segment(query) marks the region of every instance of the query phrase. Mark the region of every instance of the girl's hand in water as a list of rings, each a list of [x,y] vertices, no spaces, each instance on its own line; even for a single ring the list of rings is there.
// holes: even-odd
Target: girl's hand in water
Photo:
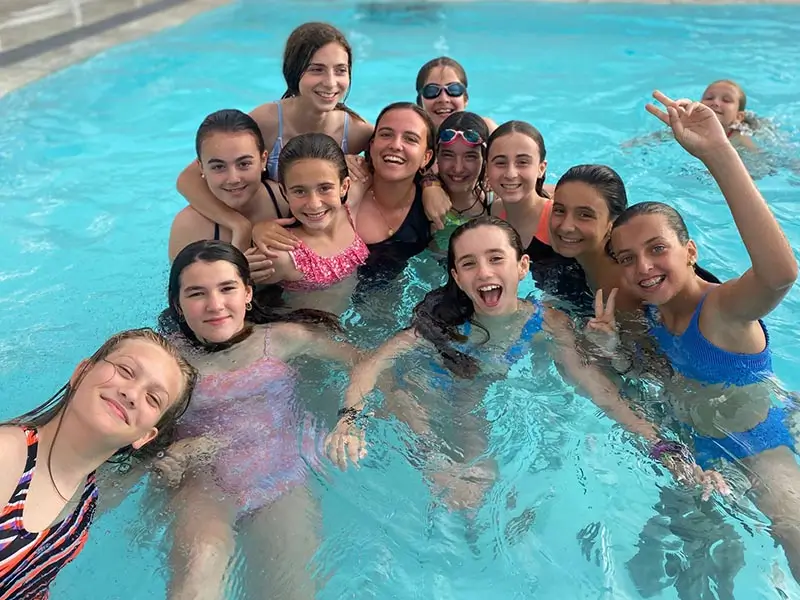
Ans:
[[[703,489],[702,500],[707,501],[715,490],[724,496],[731,495],[731,490],[721,474],[713,470],[704,470],[696,464],[686,447],[681,443],[661,440],[655,444],[650,454],[652,458],[660,461],[673,475],[677,481],[685,485],[701,485]]]
[[[357,424],[352,411],[346,410],[345,414],[340,418],[332,432],[325,437],[324,447],[329,459],[343,471],[347,469],[348,459],[354,466],[358,466],[358,462],[367,455],[365,434],[365,430]]]
[[[269,259],[257,248],[249,248],[244,253],[248,261],[252,279],[255,284],[267,283],[275,273],[273,266],[273,261]]]
[[[299,243],[299,239],[283,226],[294,224],[297,220],[293,217],[267,221],[259,222],[253,227],[252,236],[253,242],[258,250],[262,252],[265,257],[277,257],[275,250],[288,252],[295,249]]]
[[[348,155],[345,156],[350,178],[368,188],[371,185],[372,175],[368,167],[366,159],[360,155]]]
[[[730,144],[724,129],[713,110],[704,104],[684,99],[674,101],[657,90],[652,94],[655,99],[666,107],[666,113],[653,104],[646,104],[646,110],[671,127],[676,139],[689,153],[702,160],[724,147]]]
[[[187,470],[210,463],[222,447],[226,446],[227,442],[219,438],[207,436],[199,436],[181,440],[172,444],[165,450],[158,453],[153,468],[160,480],[170,487],[178,486]]]
[[[618,288],[613,288],[604,305],[603,289],[598,289],[595,296],[595,316],[587,322],[584,333],[585,337],[595,345],[600,354],[606,357],[614,357],[620,342],[615,319],[615,304]]]

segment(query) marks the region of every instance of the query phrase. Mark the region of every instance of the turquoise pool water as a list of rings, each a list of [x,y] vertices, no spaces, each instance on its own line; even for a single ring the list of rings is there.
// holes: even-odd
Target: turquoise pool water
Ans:
[[[8,417],[42,401],[61,385],[75,364],[115,330],[151,323],[163,304],[167,268],[166,243],[170,219],[184,203],[174,190],[175,176],[192,157],[194,131],[205,114],[223,107],[250,108],[284,93],[279,62],[288,31],[305,20],[327,20],[343,29],[353,45],[356,60],[350,105],[371,120],[390,101],[413,98],[416,69],[430,58],[446,53],[463,62],[470,76],[471,108],[500,122],[514,117],[531,121],[543,132],[548,148],[550,181],[577,162],[605,162],[625,177],[631,200],[666,199],[682,209],[701,250],[701,262],[723,278],[746,269],[747,257],[723,201],[698,164],[673,145],[623,151],[620,142],[658,127],[642,107],[655,86],[675,96],[698,96],[708,81],[726,76],[742,83],[757,114],[773,118],[784,136],[780,152],[797,157],[800,146],[800,9],[787,7],[659,7],[504,3],[373,6],[337,3],[266,3],[245,1],[202,16],[181,27],[105,53],[0,99],[0,388],[5,392],[0,417]],[[713,503],[668,533],[655,520],[659,500],[690,512],[696,501],[659,475],[586,402],[570,397],[551,373],[533,378],[522,374],[487,394],[493,449],[500,458],[502,476],[478,518],[485,527],[468,543],[462,519],[430,506],[431,496],[421,478],[403,458],[401,431],[390,422],[377,427],[372,458],[359,472],[331,473],[317,491],[325,517],[320,571],[328,580],[319,598],[641,598],[633,579],[648,582],[652,598],[727,598],[724,580],[733,580],[736,599],[799,597],[800,591],[758,515]],[[60,576],[53,593],[58,598],[150,599],[164,597],[163,518],[139,518],[148,505],[140,489],[115,512],[98,520],[85,553]],[[769,319],[778,375],[790,389],[800,389],[800,365],[793,314],[798,314],[800,296],[796,288]],[[429,258],[421,257],[407,276],[397,315],[348,315],[347,322],[365,342],[376,344],[432,284]],[[800,238],[799,178],[779,165],[759,178],[759,185],[795,246]],[[730,546],[742,545],[743,565]]]

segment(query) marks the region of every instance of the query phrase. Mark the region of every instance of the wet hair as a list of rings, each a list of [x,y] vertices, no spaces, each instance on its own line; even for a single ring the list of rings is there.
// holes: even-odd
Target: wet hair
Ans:
[[[283,74],[287,87],[282,99],[300,96],[299,85],[315,54],[322,48],[330,43],[334,43],[340,46],[345,50],[348,60],[348,74],[350,81],[345,101],[352,86],[352,49],[345,36],[341,31],[329,24],[320,22],[307,22],[294,29],[287,40],[284,51],[283,64]],[[365,120],[342,102],[338,102],[335,109],[344,111],[361,122]]]
[[[433,70],[437,68],[450,68],[454,70],[458,78],[459,82],[463,84],[465,88],[468,88],[468,81],[466,72],[462,65],[453,59],[448,57],[443,56],[431,60],[424,64],[418,72],[416,80],[416,93],[417,91],[416,101],[417,105],[422,106],[422,101],[421,92],[426,83],[428,78]],[[468,93],[465,92],[465,100],[468,100]]]
[[[487,164],[487,141],[489,137],[489,132],[488,127],[484,119],[475,113],[464,111],[459,111],[448,116],[439,126],[436,139],[436,155],[438,155],[440,148],[438,133],[444,130],[450,129],[458,131],[473,130],[477,132],[485,142],[479,146],[482,159],[482,163],[478,177],[473,190],[478,197],[482,197],[482,204],[487,215],[489,211],[489,206],[487,202],[487,191],[484,186],[484,182]]]
[[[616,171],[606,165],[594,165],[586,164],[571,167],[561,176],[556,185],[556,189],[563,184],[571,182],[581,182],[593,188],[605,200],[609,213],[609,217],[612,222],[627,209],[628,202],[626,191],[623,180]]]
[[[366,153],[366,162],[371,173],[374,173],[374,167],[371,157],[371,148],[383,117],[388,113],[394,110],[410,110],[417,114],[422,120],[425,125],[426,131],[426,148],[432,151],[430,160],[420,169],[424,172],[428,170],[433,164],[435,160],[435,142],[436,128],[428,114],[419,106],[413,103],[407,102],[397,102],[389,105],[382,109],[376,120],[374,129],[368,144],[368,149]],[[420,179],[422,173],[418,173],[415,177],[416,182]]]
[[[231,134],[247,132],[253,135],[260,155],[265,152],[265,143],[260,129],[256,121],[249,115],[237,109],[223,109],[209,114],[203,121],[197,131],[195,143],[197,158],[201,159],[202,142],[214,133],[227,133]]]
[[[244,254],[234,246],[226,242],[215,240],[201,240],[188,245],[179,252],[172,264],[168,281],[167,296],[168,306],[159,317],[159,330],[165,334],[179,333],[194,346],[210,352],[215,352],[230,348],[248,337],[252,332],[252,326],[274,322],[298,322],[325,328],[330,331],[340,333],[341,329],[335,317],[330,313],[308,309],[297,310],[284,314],[278,314],[260,305],[254,297],[250,303],[250,307],[246,309],[245,320],[248,325],[239,333],[229,340],[219,343],[201,342],[182,316],[180,308],[181,275],[185,269],[197,262],[211,263],[221,261],[227,262],[234,266],[238,275],[245,285],[252,287],[253,283],[248,262]]]
[[[421,336],[433,344],[440,354],[445,367],[459,377],[471,379],[475,377],[481,368],[477,359],[453,347],[453,342],[464,342],[468,339],[457,330],[459,326],[471,320],[475,312],[473,303],[464,291],[458,286],[451,272],[456,269],[455,258],[455,243],[467,231],[489,226],[501,229],[507,236],[510,245],[518,261],[522,258],[524,251],[519,234],[509,223],[496,217],[484,215],[471,219],[455,229],[449,240],[447,263],[447,280],[444,286],[429,292],[413,311],[411,326]]]
[[[668,226],[675,234],[680,244],[684,246],[691,240],[685,221],[678,211],[669,205],[660,202],[650,201],[635,204],[626,209],[613,223],[611,232],[638,216],[647,215],[661,215],[665,220]],[[717,284],[721,283],[720,279],[697,263],[694,263],[693,268],[695,274],[705,281]],[[606,249],[610,255],[614,257],[610,239]]]
[[[617,217],[612,226],[612,232],[619,227],[636,217],[646,215],[660,215],[664,217],[668,226],[676,235],[678,240],[682,245],[686,245],[690,240],[687,226],[683,218],[677,210],[666,204],[659,202],[649,201],[651,202],[643,202],[632,205],[625,210]]]
[[[141,340],[158,346],[167,352],[180,369],[182,377],[182,388],[180,394],[163,413],[155,426],[158,430],[158,436],[139,450],[135,450],[130,446],[118,449],[114,456],[109,462],[122,463],[134,456],[138,457],[151,456],[171,443],[174,438],[176,421],[186,411],[198,377],[197,371],[183,358],[177,348],[164,337],[149,328],[140,328],[120,332],[112,336],[86,360],[78,372],[74,382],[68,381],[52,396],[46,402],[24,414],[0,424],[0,426],[11,426],[38,429],[59,417],[59,421],[47,457],[47,470],[54,488],[62,499],[69,501],[60,491],[54,480],[50,466],[55,442],[63,422],[61,418],[69,406],[88,372],[102,361],[107,361],[108,356],[127,340]]]
[[[340,183],[348,177],[349,173],[344,153],[338,143],[329,135],[322,133],[305,133],[292,138],[285,144],[280,153],[278,164],[278,180],[281,185],[285,186],[287,174],[292,164],[301,160],[312,159],[323,160],[332,164],[338,173]],[[344,204],[347,196],[341,200]]]
[[[487,158],[490,153],[491,145],[498,139],[514,133],[519,133],[527,136],[535,142],[538,148],[540,162],[546,160],[546,148],[542,134],[533,126],[526,122],[516,120],[512,120],[504,123],[495,129],[492,133],[487,142]],[[549,199],[549,195],[543,189],[544,182],[546,178],[546,171],[541,177],[537,179],[535,186],[535,190],[538,195]]]

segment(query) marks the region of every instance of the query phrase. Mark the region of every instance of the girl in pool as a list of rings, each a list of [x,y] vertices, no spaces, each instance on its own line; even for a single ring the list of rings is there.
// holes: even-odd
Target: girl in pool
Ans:
[[[436,128],[440,128],[445,119],[454,113],[466,110],[469,96],[467,90],[468,82],[465,70],[457,61],[448,57],[438,57],[424,64],[419,71],[416,80],[417,102],[430,116]],[[482,117],[490,134],[497,127],[496,123],[487,117]]]
[[[611,248],[622,269],[625,284],[647,305],[645,313],[648,330],[674,370],[673,383],[678,392],[668,395],[677,415],[690,429],[699,463],[705,467],[720,459],[739,461],[751,476],[755,504],[772,522],[772,535],[784,549],[794,576],[800,581],[800,472],[793,453],[794,442],[785,422],[785,408],[773,404],[771,380],[773,376],[769,338],[762,319],[780,303],[796,280],[798,269],[793,251],[727,135],[718,115],[707,105],[686,100],[674,101],[656,91],[653,96],[666,107],[666,113],[651,104],[646,109],[672,128],[675,139],[688,152],[702,161],[721,188],[753,264],[741,277],[720,284],[708,283],[694,271],[698,251],[678,213],[666,204],[651,202],[631,206],[616,219],[611,232]],[[696,392],[687,396],[686,388]]]
[[[61,569],[79,554],[85,543],[98,498],[94,472],[112,456],[140,451],[172,429],[172,423],[185,409],[195,383],[196,372],[165,339],[146,328],[118,333],[105,342],[91,357],[81,361],[66,384],[43,405],[0,426],[0,498],[5,506],[0,513],[0,598],[48,598],[48,587]]]
[[[724,79],[715,81],[708,85],[702,95],[701,103],[711,108],[723,127],[727,136],[735,147],[755,151],[759,149],[752,139],[753,132],[758,128],[758,120],[753,114],[746,111],[747,96],[739,84],[732,80]],[[671,130],[658,132],[632,140],[623,144],[624,147],[634,146],[647,141],[667,141],[671,136]]]
[[[219,447],[208,468],[189,469],[179,488],[170,598],[221,598],[225,571],[234,546],[233,531],[238,520],[245,531],[244,539],[261,543],[246,562],[252,570],[259,555],[259,567],[272,566],[286,585],[282,598],[313,598],[313,587],[306,567],[316,549],[316,510],[305,484],[308,473],[305,457],[314,462],[314,429],[303,422],[293,400],[297,375],[286,362],[296,356],[311,356],[353,364],[357,354],[353,347],[330,335],[339,328],[329,315],[315,311],[296,311],[279,319],[263,313],[253,302],[252,285],[247,260],[241,252],[226,242],[200,240],[182,249],[171,266],[168,294],[169,307],[160,320],[164,330],[179,329],[175,337],[188,359],[201,372],[190,409],[180,422],[180,436],[213,438]]]
[[[555,256],[550,244],[548,227],[552,201],[544,184],[547,166],[546,149],[542,135],[535,127],[523,121],[509,121],[498,127],[489,138],[487,148],[488,163],[487,168],[488,185],[497,198],[492,205],[492,214],[506,220],[519,232],[526,254],[534,262]]]
[[[451,207],[448,216],[448,222],[458,225],[473,217],[489,214],[493,197],[485,187],[485,178],[487,162],[486,148],[489,137],[489,130],[483,118],[472,112],[456,112],[447,117],[440,125],[437,136],[436,155],[439,177],[451,203]]]
[[[277,181],[279,154],[284,144],[295,135],[311,132],[325,133],[339,141],[345,153],[358,154],[365,149],[373,130],[372,126],[343,104],[350,89],[352,70],[352,50],[344,35],[329,24],[312,22],[301,25],[292,32],[287,41],[282,68],[288,89],[281,100],[261,105],[253,110],[251,114],[259,126],[269,149],[267,160],[267,172],[270,179]],[[243,250],[250,246],[252,227],[251,221],[215,197],[202,180],[199,166],[193,162],[178,177],[178,190],[196,210],[213,222],[218,223],[231,231],[233,244]]]
[[[367,246],[355,230],[347,202],[347,194],[350,183],[345,155],[333,139],[324,134],[310,133],[297,136],[288,142],[281,152],[278,177],[292,214],[300,225],[293,230],[299,245],[291,251],[277,252],[272,262],[273,275],[266,279],[260,279],[257,273],[252,274],[256,283],[279,282],[285,289],[295,293],[286,302],[293,307],[320,308],[324,305],[331,313],[340,314],[354,287],[356,269],[364,263],[369,253]],[[323,290],[327,292],[311,294]]]
[[[426,214],[421,194],[426,184],[421,174],[433,163],[434,127],[428,115],[414,103],[399,102],[390,105],[382,110],[377,119],[375,132],[369,143],[369,167],[372,174],[371,186],[366,188],[353,182],[348,194],[348,203],[357,232],[369,249],[368,270],[381,278],[391,279],[403,269],[408,259],[426,249],[433,239],[432,226]],[[277,222],[258,223],[254,230],[254,242],[269,253],[261,253],[261,260],[268,260],[274,256],[274,251],[292,251],[300,241]]]
[[[428,389],[440,390],[457,383],[452,376],[470,380],[447,400],[454,410],[473,415],[486,388],[471,381],[478,375],[504,377],[513,363],[521,360],[532,347],[548,335],[555,344],[555,357],[566,372],[608,415],[629,430],[645,438],[660,456],[665,445],[654,427],[631,410],[620,397],[614,385],[594,366],[584,362],[575,349],[575,340],[566,315],[537,301],[532,303],[517,298],[518,284],[526,276],[529,262],[518,234],[507,222],[485,215],[472,220],[457,228],[451,237],[448,252],[448,280],[445,286],[429,293],[415,309],[411,327],[395,336],[354,369],[339,423],[325,441],[330,458],[344,469],[348,460],[356,463],[365,453],[363,433],[354,425],[364,407],[364,397],[374,389],[381,373],[391,368],[401,355],[427,348],[435,352],[437,359],[432,365],[435,378],[444,377],[444,381],[424,386]],[[466,480],[475,476],[474,467],[481,467],[482,488],[495,476],[483,459],[486,443],[479,445],[467,442],[460,450],[461,458],[447,457],[436,461],[434,481],[454,483],[457,497],[451,498],[457,507],[463,504],[463,495],[474,500],[482,496]],[[699,472],[682,453],[669,464],[683,477],[696,476],[708,486],[721,486],[718,475]],[[430,428],[423,407],[418,407],[410,424],[418,434],[428,437]],[[447,440],[451,448],[461,446],[460,440]],[[471,433],[460,429],[458,435],[467,436]]]
[[[196,134],[197,165],[208,191],[220,202],[251,223],[269,219],[279,218],[288,214],[289,210],[277,184],[265,177],[267,156],[263,137],[258,125],[252,117],[238,110],[221,110],[206,116]],[[169,241],[169,257],[171,261],[189,243],[205,239],[232,242],[234,234],[233,230],[207,218],[191,205],[179,212],[173,221]]]

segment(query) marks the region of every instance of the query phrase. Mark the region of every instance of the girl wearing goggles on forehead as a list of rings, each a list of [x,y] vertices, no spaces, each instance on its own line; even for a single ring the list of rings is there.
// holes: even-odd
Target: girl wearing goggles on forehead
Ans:
[[[483,118],[472,112],[456,112],[443,121],[439,128],[436,145],[436,155],[439,179],[452,204],[445,221],[449,225],[459,225],[470,218],[489,214],[493,195],[485,188],[486,156],[486,141],[489,136],[489,130]]]

